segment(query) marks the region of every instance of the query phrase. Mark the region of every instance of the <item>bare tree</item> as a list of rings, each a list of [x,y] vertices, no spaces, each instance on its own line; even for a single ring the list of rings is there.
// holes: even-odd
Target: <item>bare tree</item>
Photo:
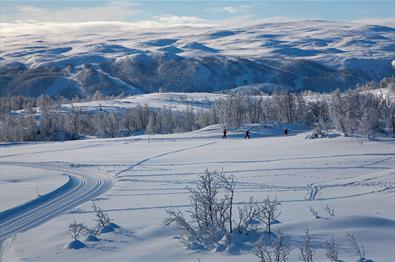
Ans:
[[[271,251],[271,250],[268,249],[267,245],[263,242],[259,241],[256,246],[255,252],[254,254],[259,258],[261,262],[273,262]]]
[[[191,203],[192,208],[185,211],[190,215],[191,221],[187,221],[181,212],[173,210],[167,210],[168,217],[163,221],[164,225],[169,225],[174,223],[184,231],[184,237],[201,242],[218,242],[225,235],[230,239],[230,232],[233,226],[230,220],[233,216],[230,212],[232,212],[233,199],[236,182],[234,176],[227,176],[221,173],[215,171],[211,172],[207,170],[204,174],[200,176],[195,187],[190,189],[190,194],[189,198]],[[228,224],[230,228],[227,228]]]
[[[365,247],[359,244],[353,234],[347,232],[346,234],[351,248],[360,258],[361,259],[365,259]]]
[[[222,184],[222,186],[226,191],[225,195],[225,199],[228,204],[229,208],[229,213],[228,211],[229,217],[228,216],[229,227],[229,233],[233,233],[233,204],[234,196],[236,185],[237,184],[236,177],[233,175],[226,176],[222,171],[220,174],[219,172],[219,178]]]
[[[239,207],[238,206],[239,216],[239,221],[237,226],[239,233],[247,232],[251,229],[255,229],[257,228],[252,228],[254,220],[258,220],[260,219],[262,210],[257,202],[253,200],[253,197],[250,197],[249,201],[243,204]]]
[[[346,104],[344,100],[346,99],[342,96],[342,95],[339,90],[336,90],[335,92],[331,94],[329,112],[330,110],[330,116],[332,121],[337,129],[340,130],[346,137],[348,134],[348,128],[346,116],[347,110],[345,106]]]
[[[273,200],[272,201],[268,195],[263,201],[261,208],[260,218],[263,223],[265,224],[267,232],[271,233],[271,226],[276,220],[280,215],[281,213],[278,209],[278,208],[281,204],[280,202],[275,199]]]
[[[326,210],[327,212],[330,216],[335,216],[335,211],[332,207],[331,209],[328,204],[324,207],[325,212]]]
[[[299,247],[299,255],[298,257],[300,261],[307,262],[313,262],[313,257],[315,253],[315,249],[312,246],[311,240],[311,236],[308,229],[306,229],[306,232],[303,238],[303,242],[302,243]]]
[[[285,262],[287,259],[290,252],[291,251],[289,246],[286,242],[284,236],[281,231],[278,231],[276,235],[276,239],[275,237],[272,242],[274,262]]]
[[[291,250],[289,246],[285,241],[283,234],[279,230],[275,238],[272,239],[272,247],[270,250],[268,247],[264,242],[260,241],[257,243],[255,251],[255,255],[260,258],[262,262],[286,262]]]
[[[311,207],[309,207],[309,211],[310,211],[312,215],[313,213],[314,218],[318,219],[319,218],[321,217],[318,215],[318,211],[314,209]]]
[[[96,235],[97,234],[101,231],[100,230],[109,224],[110,224],[111,220],[111,219],[107,213],[103,211],[100,207],[96,206],[95,202],[93,202],[92,207],[95,214],[95,218],[94,220],[96,223],[96,227],[94,231],[92,233]]]
[[[333,234],[330,240],[325,242],[326,253],[325,254],[328,259],[332,262],[334,262],[338,261],[338,257],[340,246],[340,244],[336,241],[335,240]]]
[[[173,209],[168,209],[167,211],[166,209],[167,215],[167,216],[163,222],[164,226],[168,226],[172,224],[176,224],[183,232],[182,239],[185,244],[192,238],[197,240],[200,242],[201,240],[195,229],[194,229],[190,223],[188,223],[181,211],[177,211]]]
[[[69,232],[71,236],[74,240],[78,240],[81,233],[87,229],[83,223],[77,223],[75,219],[74,222],[70,224],[69,225]]]

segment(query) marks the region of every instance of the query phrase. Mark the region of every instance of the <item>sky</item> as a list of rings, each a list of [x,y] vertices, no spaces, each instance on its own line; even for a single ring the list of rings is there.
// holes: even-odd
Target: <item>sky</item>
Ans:
[[[353,21],[377,24],[388,24],[394,26],[395,1],[391,0],[372,1],[364,0],[309,0],[305,1],[293,0],[231,1],[177,0],[179,1],[155,0],[136,1],[106,0],[65,1],[59,0],[30,1],[22,0],[0,0],[0,15],[2,23],[44,23],[48,22],[57,23],[102,22],[127,22],[142,26],[191,25],[202,26],[222,23],[235,24],[263,20],[301,20],[316,19],[334,21]]]

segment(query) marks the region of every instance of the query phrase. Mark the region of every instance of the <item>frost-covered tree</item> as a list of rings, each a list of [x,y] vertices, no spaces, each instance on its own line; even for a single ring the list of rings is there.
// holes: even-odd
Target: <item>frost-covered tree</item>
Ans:
[[[69,224],[69,232],[71,236],[74,240],[78,240],[80,236],[80,234],[86,230],[87,229],[84,223],[77,223],[75,219],[74,222]]]
[[[272,225],[280,215],[281,213],[278,209],[281,204],[280,202],[275,199],[271,200],[269,196],[267,196],[263,201],[261,205],[260,220],[265,224],[267,232],[271,233],[271,227]]]
[[[300,261],[307,262],[313,262],[313,258],[315,253],[315,250],[312,245],[311,239],[312,239],[308,229],[306,229],[305,236],[304,234],[303,240],[300,246],[299,247],[299,255],[298,257]]]
[[[99,233],[102,229],[111,223],[111,219],[110,216],[93,202],[92,204],[92,208],[95,216],[94,220],[96,225],[94,230],[92,230],[92,233],[95,235]]]
[[[346,114],[347,113],[345,104],[345,100],[339,90],[336,90],[335,92],[331,94],[329,111],[331,119],[336,128],[341,131],[344,135],[348,136],[348,128]]]
[[[262,241],[258,241],[257,246],[256,244],[255,254],[259,259],[260,257],[261,262],[286,262],[291,251],[291,250],[283,235],[281,231],[278,231],[272,239],[271,248],[264,242]]]
[[[219,173],[215,171],[211,172],[207,170],[204,174],[200,176],[194,188],[190,188],[190,194],[191,208],[186,212],[190,215],[191,221],[188,221],[181,212],[171,209],[167,210],[167,217],[164,221],[164,225],[175,224],[184,231],[183,237],[185,242],[192,241],[198,241],[205,244],[210,243],[216,243],[224,237],[230,235],[230,231],[228,227],[230,215],[230,206],[233,199],[234,186],[235,181],[233,177],[228,177],[222,173]],[[225,190],[224,194],[221,194],[221,190]]]

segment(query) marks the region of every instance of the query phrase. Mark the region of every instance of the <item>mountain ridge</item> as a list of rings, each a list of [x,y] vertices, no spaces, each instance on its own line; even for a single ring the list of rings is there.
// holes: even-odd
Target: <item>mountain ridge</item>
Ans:
[[[267,92],[279,86],[291,90],[310,90],[324,92],[340,89],[344,90],[371,81],[378,81],[385,77],[394,76],[395,46],[395,27],[320,21],[310,21],[264,23],[255,25],[224,28],[164,28],[140,29],[120,28],[111,32],[83,33],[75,32],[58,40],[53,34],[7,35],[0,56],[0,96],[18,95],[37,96],[44,95],[72,97],[77,96],[83,97],[90,96],[98,92],[104,95],[135,94],[161,91],[176,92],[215,92],[248,85],[263,84],[268,86]]]

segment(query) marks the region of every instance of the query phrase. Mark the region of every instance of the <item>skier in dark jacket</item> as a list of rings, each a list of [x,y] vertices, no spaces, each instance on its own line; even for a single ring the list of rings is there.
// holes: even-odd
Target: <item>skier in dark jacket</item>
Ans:
[[[226,139],[227,137],[227,131],[226,127],[223,131],[223,139]]]
[[[287,136],[288,136],[288,128],[285,128],[284,131],[284,135]]]
[[[245,135],[244,139],[250,139],[250,132],[248,129],[245,133]]]

